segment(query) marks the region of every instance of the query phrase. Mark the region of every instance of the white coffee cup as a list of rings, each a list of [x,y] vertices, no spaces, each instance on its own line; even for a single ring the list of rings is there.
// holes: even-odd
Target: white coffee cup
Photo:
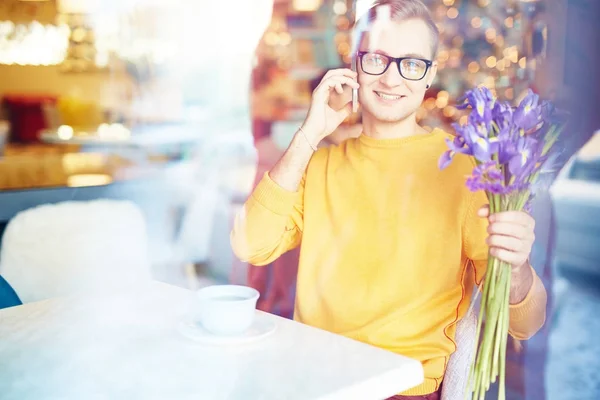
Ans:
[[[216,335],[238,335],[244,333],[252,324],[254,320],[256,309],[256,304],[259,297],[259,292],[252,288],[246,286],[234,285],[215,285],[203,288],[197,291],[197,307],[199,323],[209,332]]]

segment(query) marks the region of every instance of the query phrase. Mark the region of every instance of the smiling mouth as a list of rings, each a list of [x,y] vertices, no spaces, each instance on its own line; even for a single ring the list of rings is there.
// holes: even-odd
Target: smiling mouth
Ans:
[[[394,95],[376,91],[374,91],[377,96],[385,100],[398,100],[406,96],[401,95]]]

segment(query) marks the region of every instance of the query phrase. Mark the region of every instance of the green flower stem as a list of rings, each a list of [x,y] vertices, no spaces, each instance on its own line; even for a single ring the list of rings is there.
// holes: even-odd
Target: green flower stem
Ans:
[[[469,388],[471,392],[470,399],[485,400],[485,395],[492,383],[499,379],[499,400],[505,400],[506,349],[508,336],[509,306],[511,268],[509,264],[505,263],[490,255],[488,259],[488,264],[483,283],[480,314],[479,313],[476,335],[479,342],[477,345],[475,359],[472,364],[469,376]],[[529,192],[525,191],[506,196],[488,194],[491,214],[506,210],[521,210],[529,196]]]
[[[511,270],[510,264],[503,263],[502,267],[504,271],[505,279],[503,283],[505,286],[503,302],[502,306],[504,310],[502,317],[502,331],[500,337],[502,341],[500,348],[501,353],[500,358],[502,364],[500,371],[499,391],[498,400],[506,400],[505,385],[506,363],[506,351],[508,336],[509,314],[509,305]]]
[[[486,378],[486,386],[489,386],[492,371],[491,364],[493,356],[494,342],[495,337],[494,333],[497,327],[499,321],[498,316],[501,310],[501,301],[497,301],[504,294],[501,286],[496,289],[496,296],[491,298],[485,310],[486,314],[486,324],[484,329],[481,352],[482,357],[482,368],[481,372]],[[500,262],[494,257],[493,272],[492,279],[487,280],[485,284],[491,285],[491,289],[497,286],[497,274],[501,273]]]
[[[491,256],[488,259],[488,267],[483,285],[480,314],[478,320],[476,337],[481,339],[477,348],[476,357],[471,369],[469,380],[473,385],[472,393],[475,399],[485,400],[485,394],[493,382],[500,376],[500,393],[505,394],[504,382],[505,378],[505,361],[508,330],[508,304],[510,285],[510,266]],[[503,201],[501,205],[499,196],[490,196],[490,212],[497,212],[500,208],[509,209],[515,203],[520,203],[519,199],[514,198],[513,201]]]

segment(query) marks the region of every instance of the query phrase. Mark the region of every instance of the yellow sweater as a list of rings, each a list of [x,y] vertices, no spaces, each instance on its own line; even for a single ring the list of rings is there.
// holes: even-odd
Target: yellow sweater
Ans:
[[[428,134],[399,139],[378,140],[365,136],[349,140],[336,147],[320,149],[313,155],[299,191],[295,193],[284,190],[265,175],[245,204],[244,212],[237,216],[231,237],[233,249],[239,258],[255,265],[267,265],[285,252],[301,244],[294,319],[300,322],[371,344],[422,361],[426,378],[423,384],[402,394],[416,395],[434,392],[441,383],[449,355],[456,350],[454,339],[456,323],[467,311],[476,278],[479,283],[485,271],[488,251],[485,241],[487,221],[477,216],[477,209],[487,203],[485,194],[469,192],[464,183],[473,168],[473,161],[465,156],[457,158],[445,171],[438,170],[438,158],[446,149],[445,138],[449,136],[439,129]],[[543,324],[545,315],[541,310],[539,296],[532,296],[533,288],[522,304],[511,306],[511,334],[520,340],[529,337]],[[542,284],[536,276],[534,286]],[[474,264],[475,278],[469,266]]]

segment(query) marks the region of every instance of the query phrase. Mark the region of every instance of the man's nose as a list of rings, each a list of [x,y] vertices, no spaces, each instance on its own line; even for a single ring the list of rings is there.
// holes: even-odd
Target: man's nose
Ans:
[[[387,86],[392,87],[398,86],[404,83],[404,78],[400,74],[398,65],[395,61],[391,63],[386,71],[379,80]]]

